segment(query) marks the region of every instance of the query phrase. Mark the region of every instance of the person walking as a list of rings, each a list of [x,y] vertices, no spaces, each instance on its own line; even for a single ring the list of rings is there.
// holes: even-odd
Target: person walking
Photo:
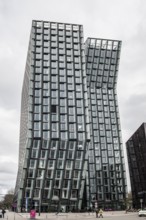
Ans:
[[[99,218],[102,217],[103,219],[103,211],[100,207],[99,212]]]
[[[100,210],[96,209],[96,218],[98,218],[98,215],[99,211]]]
[[[4,219],[5,212],[6,212],[4,208],[2,210],[2,216]]]

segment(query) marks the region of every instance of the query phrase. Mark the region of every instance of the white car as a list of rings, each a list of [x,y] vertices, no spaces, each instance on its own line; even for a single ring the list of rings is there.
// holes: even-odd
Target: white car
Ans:
[[[140,210],[138,213],[139,217],[146,216],[146,209],[142,209],[144,210]]]

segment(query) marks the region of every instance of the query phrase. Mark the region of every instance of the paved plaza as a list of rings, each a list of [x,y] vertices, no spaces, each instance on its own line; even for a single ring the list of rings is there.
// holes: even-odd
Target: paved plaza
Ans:
[[[96,213],[60,213],[57,215],[54,213],[41,213],[39,217],[38,213],[37,212],[36,219],[41,220],[54,220],[75,220],[96,219],[95,214]],[[122,219],[127,220],[134,220],[139,219],[138,214],[139,213],[127,213],[126,215],[125,211],[111,211],[107,212],[103,212],[103,217],[109,219],[109,220],[111,219],[118,220]],[[5,219],[10,220],[26,220],[30,219],[30,217],[29,213],[21,213],[7,212],[5,216]],[[146,217],[142,217],[141,219],[146,219]]]

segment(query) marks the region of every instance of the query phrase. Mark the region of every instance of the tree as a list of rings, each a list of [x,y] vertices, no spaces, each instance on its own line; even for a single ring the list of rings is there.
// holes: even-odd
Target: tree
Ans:
[[[3,199],[0,203],[1,208],[4,207],[6,209],[10,209],[12,206],[14,194],[14,189],[10,189],[10,191],[9,189],[6,195],[5,195]]]

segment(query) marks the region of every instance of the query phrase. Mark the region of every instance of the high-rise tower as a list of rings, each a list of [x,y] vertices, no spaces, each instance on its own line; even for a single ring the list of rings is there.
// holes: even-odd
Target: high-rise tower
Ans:
[[[22,208],[26,199],[28,200],[28,209],[32,206],[38,207],[41,199],[41,205],[44,211],[49,207],[53,210],[59,205],[76,209],[81,208],[85,183],[85,175],[87,164],[87,145],[90,139],[87,91],[86,81],[85,62],[83,32],[83,27],[80,25],[76,25],[36,21],[33,21],[30,39],[26,69],[24,80],[22,96],[20,142],[19,169],[16,188],[16,192],[18,189],[18,206]]]
[[[30,39],[25,73],[22,94],[20,135],[19,166],[15,192],[15,198],[17,202],[18,211],[25,207],[27,210],[33,207],[42,211],[61,209],[61,207],[65,210],[75,210],[93,206],[97,203],[103,207],[122,208],[125,196],[125,180],[120,132],[120,126],[116,93],[116,83],[121,42],[117,41],[94,39],[88,39],[84,45],[82,25],[69,24],[41,21],[33,21]]]
[[[108,209],[111,208],[118,209],[123,207],[123,201],[125,198],[126,189],[125,180],[125,171],[123,159],[124,159],[123,151],[122,146],[120,122],[118,109],[116,85],[117,85],[117,78],[121,45],[121,41],[101,39],[88,38],[85,44],[86,56],[86,71],[87,79],[88,95],[90,118],[90,126],[91,136],[89,151],[89,167],[88,165],[89,173],[89,192],[90,197],[89,201],[94,204],[97,200],[98,205]]]

